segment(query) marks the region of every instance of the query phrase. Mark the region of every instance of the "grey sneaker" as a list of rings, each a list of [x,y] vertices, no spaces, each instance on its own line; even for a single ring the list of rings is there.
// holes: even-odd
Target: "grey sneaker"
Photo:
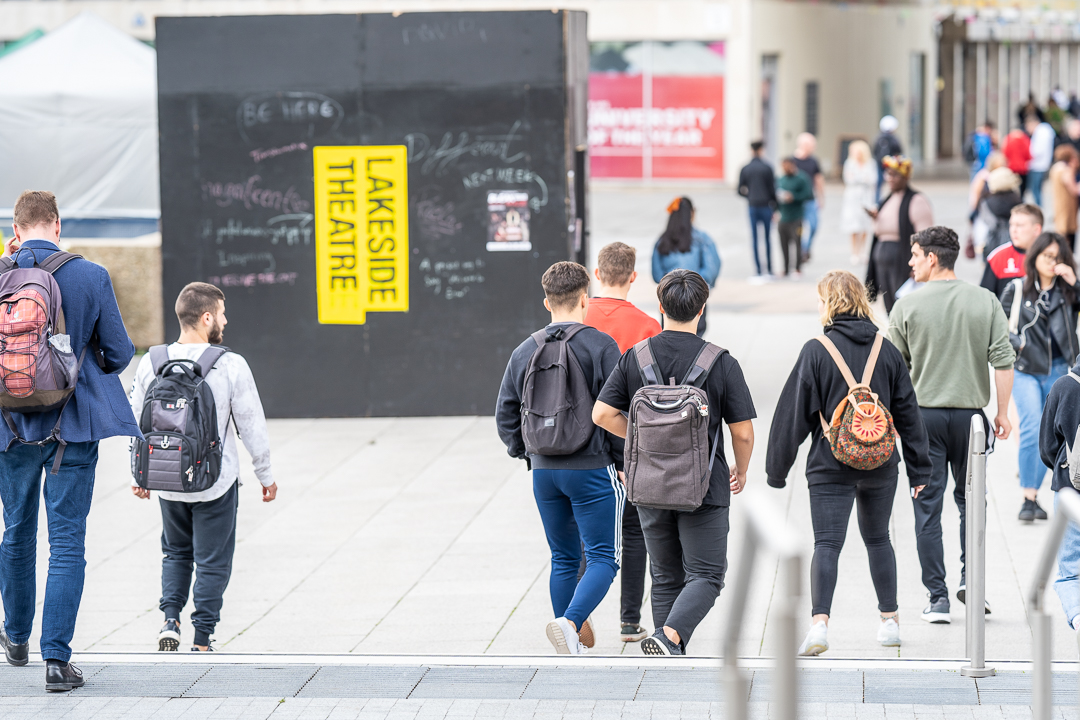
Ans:
[[[159,651],[164,652],[168,651],[173,652],[178,650],[181,638],[179,622],[175,619],[167,619],[158,636]]]
[[[940,598],[936,600],[932,598],[930,603],[924,610],[921,616],[924,621],[934,624],[951,624],[950,611],[950,605],[947,598]]]
[[[681,643],[677,644],[671,641],[664,632],[663,628],[658,628],[653,635],[642,640],[640,644],[643,654],[655,656],[681,656],[686,654]]]

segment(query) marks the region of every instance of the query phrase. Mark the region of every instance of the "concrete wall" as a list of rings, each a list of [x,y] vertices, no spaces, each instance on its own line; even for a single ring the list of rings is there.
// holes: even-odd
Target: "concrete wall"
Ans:
[[[129,335],[137,348],[142,349],[164,342],[163,329],[161,242],[160,233],[129,239],[117,239],[61,240],[62,248],[103,266],[109,271],[119,307]]]
[[[804,88],[808,81],[819,82],[819,154],[827,172],[835,166],[839,138],[846,135],[861,135],[872,141],[877,134],[880,117],[879,86],[881,78],[892,78],[894,115],[901,121],[900,136],[906,150],[912,146],[908,128],[910,57],[912,52],[926,53],[926,72],[924,78],[924,156],[928,161],[936,156],[935,131],[937,59],[933,22],[930,8],[779,2],[775,0],[753,0],[751,55],[747,60],[755,92],[749,107],[751,137],[729,137],[728,154],[745,162],[749,155],[747,143],[761,133],[761,56],[769,54],[779,55],[779,77],[778,138],[780,155],[791,154],[797,134],[805,129]]]

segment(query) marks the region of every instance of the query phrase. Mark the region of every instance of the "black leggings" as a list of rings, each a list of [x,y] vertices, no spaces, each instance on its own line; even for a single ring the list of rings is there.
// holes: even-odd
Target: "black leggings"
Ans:
[[[876,290],[882,297],[887,313],[891,313],[892,308],[896,301],[895,292],[907,281],[911,273],[910,269],[900,261],[900,255],[904,250],[898,241],[878,241],[874,248],[873,256],[870,261],[875,264]]]
[[[896,491],[897,479],[895,473],[891,478],[860,481],[856,484],[840,483],[811,484],[809,488],[811,513],[815,539],[814,553],[811,567],[812,615],[829,615],[837,579],[839,554],[844,544],[853,501],[857,501],[859,529],[868,553],[871,576],[877,594],[879,612],[893,612],[897,610],[897,577],[895,556],[889,535],[889,523]]]

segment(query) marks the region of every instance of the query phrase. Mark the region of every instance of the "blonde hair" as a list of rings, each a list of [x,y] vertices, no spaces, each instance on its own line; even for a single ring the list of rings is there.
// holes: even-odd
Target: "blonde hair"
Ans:
[[[835,270],[829,272],[822,277],[817,286],[817,293],[824,306],[820,319],[823,326],[829,326],[837,315],[848,314],[868,319],[873,321],[874,317],[864,284],[851,272],[843,270]]]
[[[871,158],[871,153],[869,145],[864,140],[855,140],[849,146],[848,155],[854,159],[861,165],[867,163]]]
[[[1007,162],[1003,153],[999,151],[993,151],[987,158],[985,166],[991,172],[996,169],[1007,166]]]

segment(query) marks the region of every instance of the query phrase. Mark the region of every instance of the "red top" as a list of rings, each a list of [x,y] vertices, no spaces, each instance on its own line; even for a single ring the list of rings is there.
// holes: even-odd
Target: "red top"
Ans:
[[[987,264],[997,278],[1006,279],[1021,277],[1025,276],[1025,253],[1019,250],[1011,242],[1000,246],[992,251],[987,258]]]
[[[1007,165],[1013,172],[1023,175],[1027,173],[1029,164],[1032,157],[1030,150],[1030,140],[1027,134],[1019,130],[1014,130],[1007,135],[1003,144],[1002,151],[1006,159]]]
[[[611,298],[591,298],[585,323],[609,335],[617,342],[620,352],[624,353],[640,341],[658,335],[662,330],[657,321],[627,301]]]

